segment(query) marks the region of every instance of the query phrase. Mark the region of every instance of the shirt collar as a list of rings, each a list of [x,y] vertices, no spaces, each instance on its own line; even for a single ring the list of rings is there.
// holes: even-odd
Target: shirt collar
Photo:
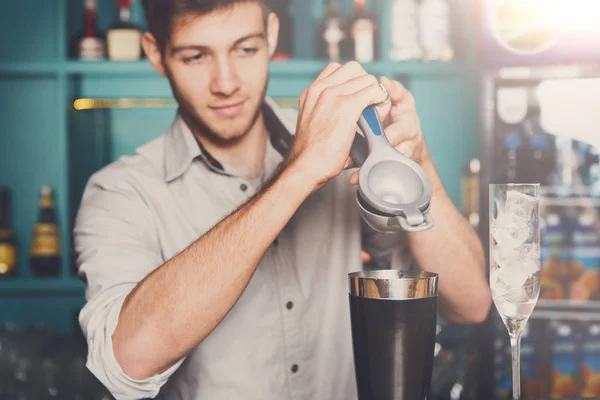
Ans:
[[[217,171],[223,171],[223,166],[216,160],[201,146],[188,126],[178,112],[176,118],[167,131],[165,139],[164,170],[165,181],[169,182],[175,180],[186,172],[196,158],[201,156],[210,168]],[[267,97],[264,102],[262,108],[263,115],[270,138],[267,148],[267,161],[272,159],[273,148],[278,156],[279,162],[266,162],[264,167],[268,176],[275,170],[280,161],[286,157],[292,145],[295,123],[283,115],[282,111],[275,101]]]

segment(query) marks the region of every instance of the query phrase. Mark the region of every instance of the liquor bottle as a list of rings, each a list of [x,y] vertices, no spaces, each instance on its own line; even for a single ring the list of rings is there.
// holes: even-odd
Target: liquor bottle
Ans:
[[[453,59],[454,55],[454,51],[451,45],[450,30],[450,14],[449,5],[447,0],[423,0],[419,10],[419,21],[420,39],[422,47],[424,51],[424,59],[427,61],[449,61]]]
[[[290,0],[280,0],[272,2],[271,9],[278,17],[280,21],[280,28],[279,32],[278,45],[274,54],[271,60],[278,61],[287,61],[293,57],[294,22],[291,15]]]
[[[579,366],[577,351],[577,339],[571,325],[564,323],[559,323],[555,330],[554,341],[552,348],[552,377],[553,375],[551,399],[555,399],[572,398],[577,397],[580,391],[579,386],[580,364]]]
[[[528,181],[526,177],[519,173],[523,172],[523,162],[522,155],[524,152],[523,138],[518,125],[513,125],[503,124],[504,128],[501,135],[502,143],[501,152],[497,153],[501,156],[501,160],[502,172],[499,168],[496,172],[501,174],[498,178],[507,183],[516,183]]]
[[[374,61],[375,57],[375,39],[376,23],[374,19],[365,12],[365,0],[355,0],[355,8],[356,16],[352,25],[352,33],[354,52],[354,59],[361,63],[366,63]]]
[[[526,164],[530,166],[530,181],[537,182],[544,186],[551,185],[551,175],[556,168],[556,154],[554,137],[546,133],[541,126],[540,115],[540,111],[538,107],[528,109],[526,118],[522,122],[523,130],[527,139],[529,149]]]
[[[393,0],[390,17],[392,30],[391,33],[391,44],[390,59],[394,61],[403,61],[419,59],[423,56],[423,52],[419,42],[418,13],[419,8],[416,0]]]
[[[327,15],[323,23],[321,35],[321,52],[323,57],[333,61],[338,61],[347,56],[346,52],[350,38],[347,32],[346,26],[346,22],[339,14],[337,6],[337,0],[328,0]]]
[[[41,192],[38,219],[33,229],[31,246],[30,251],[30,265],[34,275],[39,277],[56,276],[60,273],[60,239],[54,206],[53,193],[51,187],[43,186]]]
[[[540,384],[537,378],[537,356],[534,344],[532,328],[535,324],[530,320],[530,324],[526,325],[521,336],[521,366],[520,370],[521,374],[521,383],[523,398],[527,400],[539,398]]]
[[[480,221],[480,168],[481,164],[479,159],[472,159],[466,167],[465,167],[462,179],[462,211],[464,216],[466,217],[473,228],[478,228]]]
[[[97,8],[96,7],[96,0],[84,0],[85,13],[84,14],[84,27],[83,34],[78,43],[78,54],[80,59],[85,60],[100,60],[105,58],[105,42],[100,32],[97,28],[96,23]]]
[[[135,61],[140,59],[141,55],[141,41],[142,35],[141,31],[131,20],[131,4],[133,0],[118,0],[119,14],[117,23],[110,28],[107,33],[108,56],[111,61]]]
[[[17,275],[17,270],[16,266],[17,254],[16,240],[11,227],[11,192],[9,188],[5,187],[0,187],[0,278],[7,277],[12,277]]]
[[[569,290],[568,297],[572,300],[582,301],[585,300],[597,300],[600,296],[600,275],[599,271],[600,265],[600,245],[596,228],[598,221],[596,209],[579,209],[573,233],[572,246],[572,256],[568,264],[568,284]]]
[[[573,139],[562,136],[556,136],[555,142],[556,144],[556,168],[553,174],[552,182],[554,186],[558,186],[562,188],[564,193],[568,194],[569,190],[577,181],[577,161],[575,152],[573,150]]]
[[[596,398],[600,397],[600,388],[598,384],[600,381],[600,325],[596,322],[591,322],[586,328],[583,344],[582,383],[582,389],[579,396],[583,398]]]
[[[541,249],[540,262],[542,266],[541,270],[540,287],[540,298],[552,300],[562,300],[566,298],[564,282],[568,275],[568,260],[571,258],[570,247],[567,242],[567,228],[568,222],[566,218],[557,210],[548,209],[542,217],[543,233],[541,236]]]

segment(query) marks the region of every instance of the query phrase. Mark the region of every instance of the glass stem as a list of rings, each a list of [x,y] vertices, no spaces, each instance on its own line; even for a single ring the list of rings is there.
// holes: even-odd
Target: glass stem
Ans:
[[[519,331],[513,334],[510,334],[510,338],[512,354],[512,372],[513,394],[513,400],[521,400],[520,377],[520,349],[521,335],[522,333],[520,329]]]

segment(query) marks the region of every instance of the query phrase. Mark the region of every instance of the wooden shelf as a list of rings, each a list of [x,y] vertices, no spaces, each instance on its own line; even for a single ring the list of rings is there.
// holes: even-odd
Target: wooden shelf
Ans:
[[[77,295],[83,295],[85,285],[79,280],[75,278],[63,278],[59,277],[53,278],[17,278],[4,279],[0,281],[0,296],[19,294],[34,295],[45,295],[60,292],[70,292]]]

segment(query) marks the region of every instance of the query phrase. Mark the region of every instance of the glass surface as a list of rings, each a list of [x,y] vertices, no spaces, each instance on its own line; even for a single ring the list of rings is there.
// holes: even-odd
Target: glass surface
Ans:
[[[539,184],[491,184],[489,189],[490,225],[490,285],[494,303],[509,333],[512,350],[513,390],[513,400],[520,400],[520,341],[523,330],[537,302],[540,289],[540,237],[539,214]]]

